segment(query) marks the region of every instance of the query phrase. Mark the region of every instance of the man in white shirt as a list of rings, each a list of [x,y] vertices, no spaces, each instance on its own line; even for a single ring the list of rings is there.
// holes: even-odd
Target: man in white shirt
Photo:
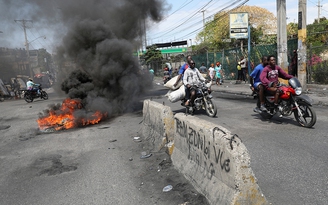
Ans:
[[[192,104],[194,101],[196,97],[196,89],[198,89],[194,86],[198,86],[201,82],[205,82],[205,79],[201,74],[197,68],[195,68],[195,63],[192,59],[189,63],[189,69],[187,69],[184,73],[183,79],[183,83],[186,87],[188,91],[186,94],[187,101],[185,105],[188,106],[188,105],[192,106]],[[189,96],[190,94],[190,98],[189,100]]]

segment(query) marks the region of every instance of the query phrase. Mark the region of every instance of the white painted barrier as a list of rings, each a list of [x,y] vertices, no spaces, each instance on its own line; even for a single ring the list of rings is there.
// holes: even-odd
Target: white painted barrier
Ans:
[[[187,115],[180,113],[173,115],[169,108],[158,103],[146,100],[144,103],[143,113],[144,117],[143,133],[146,138],[151,132],[160,138],[166,136],[166,142],[170,141],[174,143],[168,153],[172,153],[171,157],[174,167],[182,173],[193,185],[196,189],[206,197],[211,204],[228,205],[238,205],[251,204],[257,205],[268,204],[259,187],[256,179],[250,165],[250,157],[246,148],[237,135],[233,135],[225,128],[193,116]],[[163,147],[163,141],[158,140],[159,147]]]

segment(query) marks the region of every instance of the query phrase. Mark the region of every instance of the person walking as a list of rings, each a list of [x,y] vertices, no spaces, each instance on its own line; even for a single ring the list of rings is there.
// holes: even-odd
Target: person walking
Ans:
[[[216,64],[215,68],[216,80],[216,84],[219,85],[217,86],[222,85],[222,71],[220,62],[218,61]]]
[[[211,64],[208,70],[208,74],[210,78],[211,82],[211,85],[215,79],[215,75],[214,77],[215,74],[214,63],[211,63]]]

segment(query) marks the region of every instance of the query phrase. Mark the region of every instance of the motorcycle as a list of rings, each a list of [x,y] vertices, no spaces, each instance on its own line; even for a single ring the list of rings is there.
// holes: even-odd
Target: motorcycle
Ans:
[[[166,84],[170,79],[171,81],[171,76],[168,70],[165,69],[163,75],[163,84]]]
[[[186,107],[186,113],[193,115],[194,111],[197,110],[203,109],[206,111],[207,115],[211,117],[215,117],[217,113],[217,108],[215,104],[212,100],[211,90],[209,88],[211,87],[206,84],[204,82],[196,86],[196,97],[193,103],[191,104],[194,106],[187,106],[185,105],[186,99],[182,99],[181,101],[181,105],[185,107]]]
[[[313,127],[316,122],[317,117],[315,112],[312,106],[312,101],[310,97],[306,95],[302,95],[302,88],[300,83],[297,78],[292,78],[288,80],[288,85],[282,84],[279,85],[278,88],[280,92],[278,104],[278,109],[275,109],[274,104],[274,96],[265,94],[265,106],[267,110],[262,112],[258,109],[254,109],[254,113],[255,112],[259,113],[262,117],[266,119],[270,119],[279,112],[281,113],[281,116],[289,116],[293,113],[296,120],[301,126],[309,128]],[[258,98],[257,105],[260,108],[260,102]]]
[[[25,90],[24,93],[24,99],[27,103],[34,102],[32,101],[36,98],[40,98],[39,97],[42,99],[47,100],[48,98],[48,94],[44,91],[42,90],[41,83],[38,87],[38,88],[40,92],[40,94],[38,94],[37,90]]]

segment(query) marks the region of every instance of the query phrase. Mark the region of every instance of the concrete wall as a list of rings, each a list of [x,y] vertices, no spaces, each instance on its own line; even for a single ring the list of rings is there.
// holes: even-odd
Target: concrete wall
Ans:
[[[143,109],[144,121],[142,128],[145,139],[152,134],[156,142],[155,147],[159,148],[167,147],[172,159],[174,167],[182,173],[194,186],[197,190],[205,196],[211,204],[229,205],[232,204],[268,204],[259,187],[256,179],[250,165],[250,157],[246,148],[237,135],[233,135],[228,130],[223,127],[198,118],[194,116],[187,115],[180,113],[174,115],[169,107],[147,100],[145,100]]]

